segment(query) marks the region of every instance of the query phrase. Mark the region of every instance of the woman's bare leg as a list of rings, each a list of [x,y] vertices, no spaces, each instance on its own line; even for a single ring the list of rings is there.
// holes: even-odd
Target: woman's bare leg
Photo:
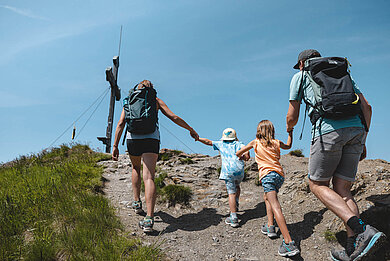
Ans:
[[[156,199],[156,190],[154,181],[155,173],[155,169],[158,156],[158,154],[154,153],[145,153],[142,155],[143,165],[143,178],[145,186],[145,194],[147,210],[147,216],[153,217],[154,215],[154,211]]]

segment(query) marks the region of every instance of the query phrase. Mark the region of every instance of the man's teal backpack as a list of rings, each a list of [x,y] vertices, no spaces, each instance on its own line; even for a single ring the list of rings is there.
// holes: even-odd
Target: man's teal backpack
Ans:
[[[138,84],[129,91],[129,95],[124,99],[124,103],[125,119],[127,126],[126,130],[131,133],[138,134],[144,134],[153,133],[156,129],[157,124],[158,120],[157,103],[156,98],[156,90],[152,87],[143,87],[139,89]]]

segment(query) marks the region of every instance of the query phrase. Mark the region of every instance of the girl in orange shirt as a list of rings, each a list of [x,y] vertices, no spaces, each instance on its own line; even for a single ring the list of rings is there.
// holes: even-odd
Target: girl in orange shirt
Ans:
[[[259,173],[259,179],[264,189],[264,199],[266,207],[268,221],[268,225],[263,225],[261,229],[261,233],[268,235],[270,238],[278,236],[275,231],[274,221],[274,217],[279,227],[284,239],[278,251],[279,255],[284,256],[294,256],[298,254],[299,250],[296,246],[289,233],[283,213],[278,199],[277,194],[284,181],[284,176],[283,169],[279,161],[280,157],[280,148],[285,149],[290,149],[292,144],[292,129],[289,133],[287,144],[275,139],[275,132],[273,124],[267,120],[263,120],[258,124],[257,129],[256,138],[247,145],[239,150],[236,154],[239,158],[246,152],[253,148],[255,152],[255,159],[258,165]]]

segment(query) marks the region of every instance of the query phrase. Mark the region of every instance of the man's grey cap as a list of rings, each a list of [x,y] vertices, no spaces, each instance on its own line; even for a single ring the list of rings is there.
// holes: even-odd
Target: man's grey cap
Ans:
[[[297,64],[292,68],[297,69],[299,69],[299,62],[300,60],[304,60],[315,57],[321,57],[320,53],[316,50],[312,49],[308,49],[303,51],[298,55],[298,60]]]

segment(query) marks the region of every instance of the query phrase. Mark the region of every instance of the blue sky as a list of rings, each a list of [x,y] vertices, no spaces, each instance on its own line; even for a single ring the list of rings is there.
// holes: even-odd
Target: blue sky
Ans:
[[[352,64],[352,75],[373,108],[373,121],[367,144],[369,158],[380,158],[390,161],[390,142],[386,134],[390,126],[386,107],[389,103],[390,91],[387,82],[390,54],[390,3],[386,1],[206,1],[61,1],[0,1],[0,76],[2,80],[0,91],[0,119],[2,123],[0,130],[0,162],[6,162],[19,156],[38,152],[50,145],[80,114],[88,108],[109,85],[105,80],[105,68],[112,65],[112,57],[118,53],[120,25],[123,31],[118,83],[124,96],[133,85],[146,78],[154,83],[159,95],[174,112],[186,120],[203,137],[215,140],[219,139],[224,128],[231,127],[236,129],[240,140],[246,143],[254,138],[257,124],[261,119],[269,119],[274,123],[278,139],[286,140],[285,124],[290,80],[296,71],[292,68],[301,50],[311,48],[319,50],[323,56],[346,56]],[[192,152],[165,129],[173,133],[193,151],[204,154],[215,155],[211,148],[193,141],[185,130],[175,125],[160,114],[162,146]],[[107,96],[77,138],[77,142],[86,143],[98,150],[105,150],[96,137],[105,135],[109,100]],[[303,139],[298,141],[303,119],[303,112],[295,131],[293,148],[303,149],[305,155],[309,155],[310,123],[306,122]],[[91,109],[76,123],[77,133],[91,114]],[[54,145],[72,142],[70,130]],[[121,102],[116,102],[115,127],[121,110]],[[124,153],[124,147],[120,147],[120,152]]]

